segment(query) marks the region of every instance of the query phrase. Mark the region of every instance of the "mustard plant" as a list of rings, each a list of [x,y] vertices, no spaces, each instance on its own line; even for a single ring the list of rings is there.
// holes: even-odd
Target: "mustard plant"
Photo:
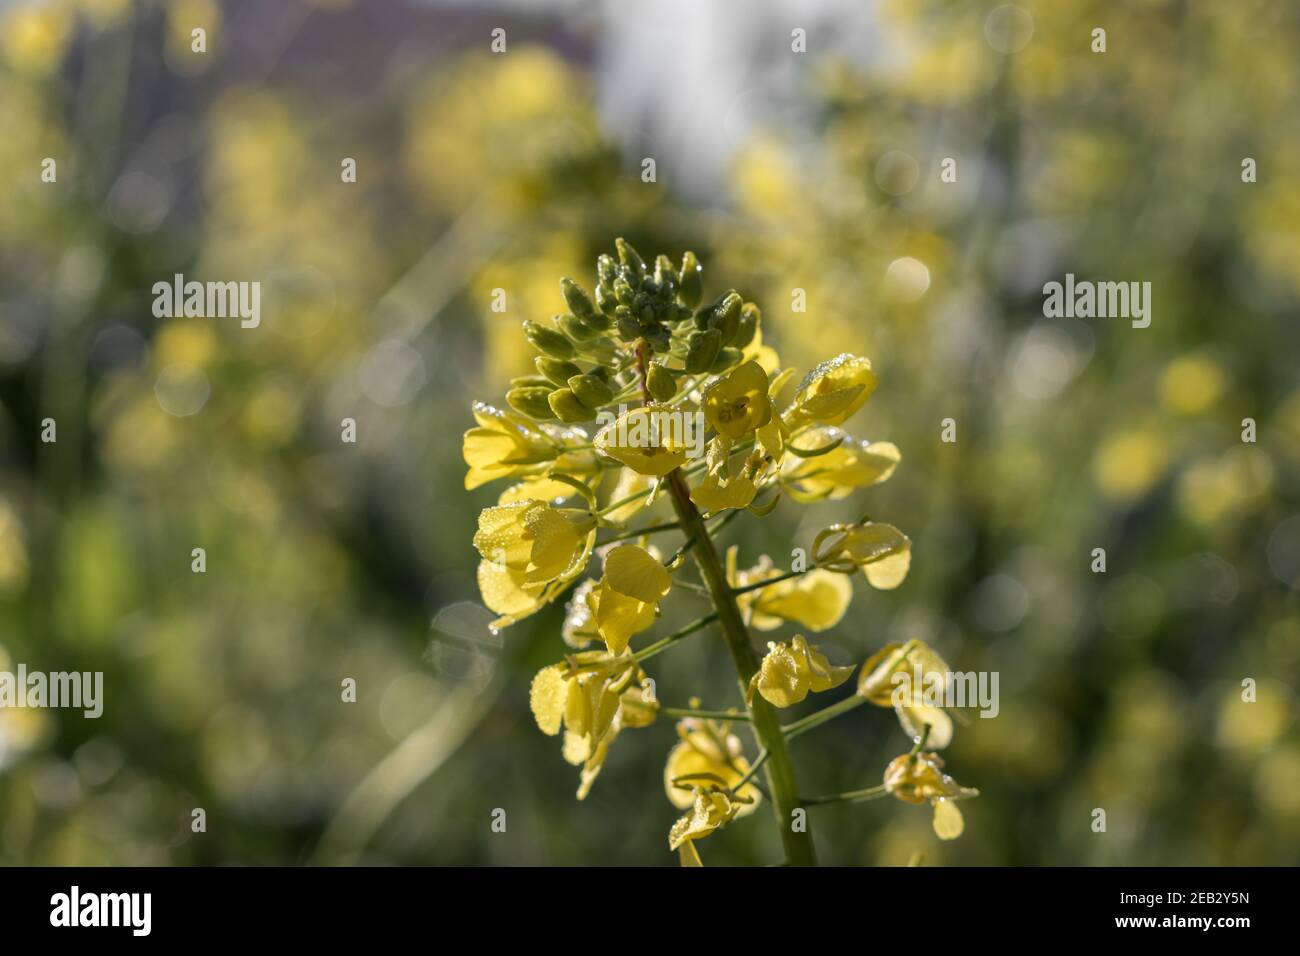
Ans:
[[[579,768],[578,800],[587,796],[621,733],[675,717],[678,737],[664,765],[666,798],[683,814],[670,829],[668,843],[685,865],[699,865],[698,840],[771,802],[789,865],[816,863],[807,807],[888,796],[932,807],[934,831],[943,839],[956,838],[964,827],[956,801],[977,795],[946,776],[938,753],[954,736],[941,685],[951,673],[939,655],[919,640],[885,646],[862,665],[854,696],[783,724],[777,712],[847,682],[855,667],[835,665],[801,633],[757,651],[752,634],[792,624],[814,634],[834,627],[846,614],[852,593],[849,576],[862,573],[871,588],[893,589],[910,569],[911,541],[895,526],[869,519],[828,525],[783,570],[765,556],[742,568],[736,546],[720,552],[714,537],[738,515],[767,516],[784,497],[801,506],[840,498],[889,478],[902,458],[893,443],[859,441],[840,427],[869,399],[878,382],[867,358],[843,353],[815,367],[795,388],[783,411],[777,403],[794,376],[762,338],[760,308],[733,289],[705,301],[700,263],[690,251],[678,263],[661,254],[649,263],[620,238],[614,255],[599,256],[593,295],[567,277],[559,283],[567,311],[548,322],[524,321],[522,331],[536,350],[536,374],[512,380],[504,408],[474,403],[476,426],[464,434],[467,490],[501,478],[512,482],[477,520],[478,586],[499,630],[535,613],[573,588],[560,635],[568,652],[533,678],[529,703],[542,732],[562,736],[563,759]],[[887,765],[877,786],[829,796],[801,795],[790,757],[791,741],[865,703],[893,709],[914,746]],[[709,709],[692,696],[687,707],[665,707],[645,666],[693,634],[716,630],[734,665],[741,704]],[[711,611],[664,636],[645,640],[673,591],[709,602]],[[748,726],[757,748],[751,760],[735,732],[737,725]],[[642,517],[665,497],[672,506],[672,520]],[[579,581],[595,553],[601,559],[601,575]],[[673,533],[675,547],[660,549],[650,541]],[[926,688],[909,679],[924,672]]]

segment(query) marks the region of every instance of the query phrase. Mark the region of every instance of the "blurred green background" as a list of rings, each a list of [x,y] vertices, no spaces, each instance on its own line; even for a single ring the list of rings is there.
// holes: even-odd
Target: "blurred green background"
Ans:
[[[845,349],[871,357],[882,386],[849,427],[900,446],[904,461],[890,483],[849,499],[728,526],[745,559],[783,555],[826,523],[876,511],[914,537],[913,573],[897,592],[872,592],[859,577],[850,615],[818,641],[837,664],[863,660],[888,640],[925,639],[957,669],[1000,672],[1001,715],[960,728],[945,756],[955,778],[978,789],[961,840],[939,843],[925,811],[893,801],[815,809],[811,821],[823,862],[851,864],[1117,864],[1290,864],[1300,863],[1300,599],[1300,5],[1272,2],[811,2],[501,3],[10,0],[0,17],[0,667],[105,672],[105,715],[0,708],[0,862],[11,864],[395,863],[400,864],[674,864],[662,778],[673,722],[624,734],[587,801],[576,802],[577,773],[533,724],[526,693],[534,671],[561,656],[562,602],[494,637],[474,584],[476,515],[501,488],[464,491],[460,442],[473,398],[499,403],[507,378],[532,371],[519,321],[561,312],[560,275],[590,284],[594,258],[622,234],[646,253],[697,251],[711,290],[735,286],[764,307],[766,340],[800,370]],[[796,742],[796,771],[809,794],[867,787],[908,743],[890,714],[867,707]],[[1153,283],[1153,322],[1042,318],[1042,284],[1065,276]],[[153,317],[151,285],[173,276],[262,282],[262,323]],[[664,702],[739,703],[721,642],[704,634],[650,665]],[[774,862],[780,847],[764,812],[701,843],[706,864]],[[657,634],[699,613],[671,604]],[[339,441],[344,417],[358,421],[356,445]],[[957,443],[939,442],[940,421],[957,420]],[[207,54],[190,52],[193,28],[207,30]],[[193,807],[207,810],[207,833],[190,832]],[[57,183],[40,181],[43,158],[57,158]],[[342,158],[356,159],[357,183],[340,181]],[[943,158],[957,159],[957,182],[940,182]],[[340,701],[344,677],[358,681],[357,703]],[[207,573],[191,573],[193,547],[206,549]],[[1094,807],[1107,809],[1107,833],[1091,832]],[[1096,547],[1107,549],[1107,573],[1089,571]],[[57,420],[57,443],[40,441],[43,419]],[[1091,52],[1093,28],[1107,30],[1107,52]],[[1243,158],[1257,161],[1258,182],[1242,183]],[[494,808],[508,811],[507,833],[491,831]],[[656,159],[657,183],[642,182],[643,158]],[[807,313],[791,312],[792,289],[807,293]],[[793,29],[806,30],[807,53],[791,52]],[[498,26],[508,51],[488,52]]]

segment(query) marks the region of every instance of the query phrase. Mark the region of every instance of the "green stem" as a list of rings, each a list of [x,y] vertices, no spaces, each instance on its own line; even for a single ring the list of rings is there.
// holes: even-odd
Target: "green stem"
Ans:
[[[669,530],[678,529],[679,522],[667,522],[651,526],[626,530],[605,540],[602,544],[633,538]]]
[[[756,590],[762,589],[788,579],[804,574],[807,571],[790,571],[775,577],[767,579],[737,588],[730,589],[733,596],[744,594]]]
[[[823,796],[804,798],[803,803],[807,805],[819,805],[840,802],[861,802],[886,796],[888,792],[883,784],[882,784],[875,787]]]
[[[733,660],[741,693],[745,694],[748,685],[759,664],[746,627],[726,578],[724,568],[701,515],[690,499],[689,490],[680,468],[668,474],[668,487],[681,525],[688,538],[694,538],[693,554],[713,598],[724,639]],[[765,770],[788,864],[804,866],[816,865],[816,856],[811,834],[806,825],[800,831],[793,828],[793,811],[799,808],[798,790],[786,742],[774,710],[761,696],[755,695],[749,706],[751,722],[760,747],[768,753]]]
[[[731,788],[733,792],[739,791],[744,786],[750,782],[767,761],[769,755],[766,750],[761,750],[747,773],[735,784]]]
[[[750,716],[746,713],[738,713],[733,711],[713,710],[708,710],[692,708],[659,707],[659,715],[677,718],[692,717],[706,719],[712,719],[728,721],[750,721]]]
[[[791,723],[782,728],[786,741],[792,740],[804,733],[842,714],[850,711],[867,703],[867,699],[856,694],[835,704],[829,706]]]
[[[716,620],[718,615],[714,612],[692,622],[675,632],[657,641],[634,653],[634,658],[640,663],[656,655],[686,637],[701,629]]]

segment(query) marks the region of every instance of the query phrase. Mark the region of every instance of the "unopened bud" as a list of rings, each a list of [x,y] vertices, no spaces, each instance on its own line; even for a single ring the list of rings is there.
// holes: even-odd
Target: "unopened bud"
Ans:
[[[565,336],[555,329],[548,328],[530,320],[524,320],[523,325],[525,334],[531,344],[540,351],[552,357],[562,359],[571,359],[575,353],[573,345]]]
[[[524,415],[536,420],[545,421],[554,419],[556,415],[548,401],[552,388],[548,386],[527,386],[513,388],[507,392],[506,397],[507,403],[514,409]]]

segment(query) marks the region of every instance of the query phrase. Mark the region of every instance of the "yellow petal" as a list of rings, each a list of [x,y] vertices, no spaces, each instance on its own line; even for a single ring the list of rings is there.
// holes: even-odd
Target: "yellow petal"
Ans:
[[[661,599],[671,589],[671,576],[660,561],[655,558],[645,549],[635,545],[622,545],[606,553],[604,567],[604,581],[615,591],[643,602],[652,603]]]
[[[787,580],[758,591],[754,603],[755,610],[761,614],[797,623],[810,630],[820,632],[835,626],[844,617],[852,597],[852,586],[847,576],[822,569],[815,569],[800,577]]]
[[[530,706],[538,726],[545,734],[553,736],[559,733],[561,726],[568,695],[568,682],[564,677],[564,667],[560,665],[554,665],[543,668],[535,675],[530,688]]]
[[[909,541],[899,551],[864,565],[863,570],[868,581],[875,589],[888,590],[896,588],[904,581],[910,569],[911,552]]]
[[[652,626],[655,620],[656,604],[643,602],[614,590],[606,583],[602,583],[599,590],[595,618],[598,631],[611,654],[620,655],[627,647],[631,637]]]
[[[955,839],[961,835],[964,829],[964,821],[961,811],[953,800],[945,798],[937,798],[932,802],[933,810],[932,827],[940,839],[947,840]]]
[[[942,749],[950,745],[953,735],[953,721],[942,708],[928,705],[899,706],[895,708],[901,726],[905,733],[914,740],[920,739],[925,726],[929,726],[930,730],[926,740],[926,746],[936,749]]]
[[[694,841],[689,839],[682,842],[679,848],[679,859],[681,867],[703,867],[703,863],[695,846]]]

